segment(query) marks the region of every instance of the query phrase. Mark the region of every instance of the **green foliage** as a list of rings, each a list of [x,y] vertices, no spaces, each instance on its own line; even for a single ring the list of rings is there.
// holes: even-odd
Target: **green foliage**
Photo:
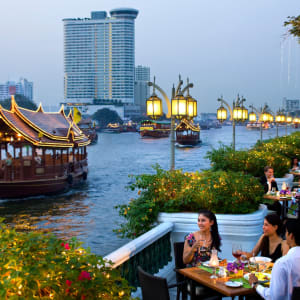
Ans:
[[[296,17],[288,17],[288,21],[286,21],[284,22],[284,26],[288,26],[289,28],[288,32],[292,35],[299,38],[298,39],[299,43],[300,43],[300,15]]]
[[[135,182],[128,187],[132,190],[138,189],[138,197],[130,201],[128,205],[121,205],[117,206],[120,215],[126,219],[125,223],[121,224],[119,229],[115,230],[120,236],[125,237],[133,238],[142,234],[151,229],[155,224],[159,212],[195,212],[202,208],[206,208],[216,213],[240,213],[249,213],[258,209],[258,207],[264,193],[261,185],[257,179],[251,176],[238,172],[213,171],[209,170],[204,172],[184,173],[180,170],[170,171],[166,171],[162,169],[157,165],[155,168],[156,174],[151,175],[145,174],[134,176]]]
[[[291,163],[291,158],[287,156],[287,152],[290,152],[291,157],[298,157],[295,153],[299,152],[299,148],[293,148],[292,143],[290,147],[288,144],[284,144],[278,145],[272,141],[266,144],[262,143],[258,144],[255,148],[249,151],[235,151],[229,146],[222,145],[217,149],[213,149],[207,153],[206,158],[210,159],[213,170],[237,171],[236,172],[242,171],[253,176],[258,177],[262,176],[264,173],[264,167],[268,165],[272,166],[274,169],[275,177],[283,177],[289,170]]]
[[[54,235],[44,234],[37,232],[27,233],[17,232],[0,223],[0,299],[106,299],[110,300],[115,299],[131,299],[130,295],[131,291],[126,280],[122,278],[117,270],[111,268],[111,263],[104,261],[102,257],[90,253],[89,249],[86,250],[81,247],[81,243],[74,238],[67,242],[57,239]]]
[[[123,122],[122,120],[116,112],[107,108],[103,108],[94,113],[92,118],[95,120],[97,120],[100,127],[100,128],[104,128],[110,123],[118,123],[123,124]]]
[[[30,100],[26,97],[22,95],[16,94],[15,96],[15,100],[20,107],[25,108],[32,110],[36,110],[37,108],[36,104]],[[2,105],[2,107],[9,110],[11,107],[11,98],[0,101],[0,105]]]

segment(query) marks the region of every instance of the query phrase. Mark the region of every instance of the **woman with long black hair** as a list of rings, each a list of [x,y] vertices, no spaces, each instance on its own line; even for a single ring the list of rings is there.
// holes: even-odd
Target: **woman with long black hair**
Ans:
[[[183,255],[183,262],[189,266],[195,266],[200,263],[209,260],[210,258],[211,251],[213,248],[220,251],[221,242],[218,229],[218,226],[215,214],[208,210],[200,210],[198,216],[198,223],[199,230],[195,232],[189,234],[185,239]]]

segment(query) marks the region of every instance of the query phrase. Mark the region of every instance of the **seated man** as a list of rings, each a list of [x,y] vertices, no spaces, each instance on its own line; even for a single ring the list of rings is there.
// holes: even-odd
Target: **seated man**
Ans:
[[[264,173],[265,175],[260,178],[260,181],[263,186],[265,193],[267,193],[273,190],[278,191],[278,187],[274,177],[274,169],[270,166],[266,166],[264,169]],[[281,213],[281,204],[277,201],[273,203],[275,204],[267,204],[268,209],[271,210],[275,211],[280,217]]]
[[[252,273],[249,277],[249,282],[259,295],[260,295],[265,299],[280,300],[284,299],[287,300],[291,300],[292,297],[293,287],[300,287],[300,224],[299,220],[288,220],[286,224],[286,241],[290,248],[287,254],[276,261],[272,270],[270,288],[266,288],[258,284],[258,280],[256,276]]]

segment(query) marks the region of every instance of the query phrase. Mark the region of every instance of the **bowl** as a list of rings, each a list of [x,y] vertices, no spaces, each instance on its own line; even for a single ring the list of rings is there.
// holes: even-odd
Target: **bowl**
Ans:
[[[259,256],[255,256],[257,257],[252,257],[249,259],[250,263],[256,263],[260,264],[260,263],[262,264],[271,262],[272,260],[271,258]]]

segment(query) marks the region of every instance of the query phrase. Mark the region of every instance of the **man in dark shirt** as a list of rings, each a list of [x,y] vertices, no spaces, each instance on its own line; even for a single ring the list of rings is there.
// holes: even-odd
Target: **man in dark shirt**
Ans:
[[[266,166],[264,169],[264,171],[265,175],[260,178],[260,181],[264,188],[265,193],[267,193],[275,189],[275,191],[278,191],[278,187],[274,177],[274,169],[270,166]],[[281,213],[281,209],[282,209],[280,202],[279,204],[279,201],[277,201],[272,204],[267,204],[268,209],[271,210],[276,211],[276,212],[280,217]]]

